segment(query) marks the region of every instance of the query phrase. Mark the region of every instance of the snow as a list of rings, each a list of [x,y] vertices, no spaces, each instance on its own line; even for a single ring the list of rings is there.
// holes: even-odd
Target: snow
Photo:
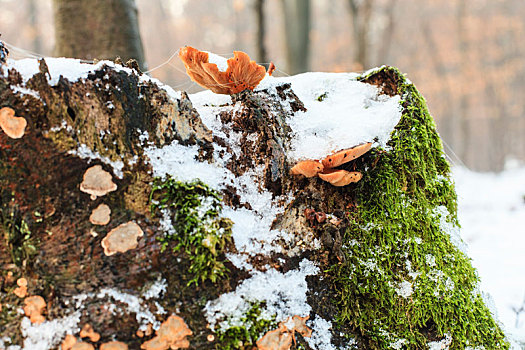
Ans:
[[[153,298],[157,299],[162,296],[161,295],[165,293],[168,286],[167,281],[159,276],[159,277],[155,283],[154,283],[145,291],[144,291],[142,295],[144,299],[148,300]]]
[[[406,298],[410,297],[413,293],[413,288],[412,283],[411,283],[407,281],[403,281],[399,283],[398,284],[397,288],[395,288],[395,292],[402,297],[406,299]]]
[[[491,295],[494,301],[499,319],[503,324],[508,333],[525,345],[525,261],[524,257],[525,243],[525,167],[506,170],[500,174],[486,173],[476,173],[463,168],[454,168],[454,175],[458,197],[458,207],[460,223],[462,227],[461,235],[468,246],[468,252],[481,278],[481,289]]]
[[[242,325],[242,319],[253,303],[265,302],[266,307],[263,311],[264,316],[273,319],[277,322],[285,321],[288,317],[309,315],[311,308],[306,301],[307,284],[306,276],[318,274],[319,270],[311,261],[305,259],[300,262],[299,269],[289,271],[283,274],[274,269],[270,269],[265,272],[256,271],[251,278],[245,280],[232,292],[224,294],[217,299],[206,304],[205,311],[207,319],[213,330],[218,323],[220,329],[225,330],[233,326]]]
[[[48,83],[52,86],[57,84],[61,76],[72,82],[87,78],[89,74],[101,69],[105,66],[109,66],[119,71],[123,71],[129,74],[137,74],[137,72],[129,68],[117,64],[112,61],[104,60],[100,61],[96,64],[87,63],[79,59],[66,58],[44,57],[45,61],[49,71],[50,78],[48,77]],[[19,60],[8,59],[6,65],[1,67],[1,73],[5,76],[10,68],[15,68],[22,76],[25,83],[39,72],[39,62],[37,59],[28,58]],[[181,94],[170,87],[162,83],[158,80],[144,74],[140,75],[140,82],[151,82],[156,83],[167,92],[170,97],[174,99],[180,98]],[[28,90],[18,89],[21,93],[34,94]]]
[[[337,350],[331,343],[331,334],[330,330],[332,327],[332,323],[318,316],[314,320],[310,321],[307,321],[307,325],[312,329],[312,336],[309,338],[304,338],[308,344],[312,349],[323,350]]]
[[[447,350],[452,342],[452,337],[448,334],[446,332],[444,339],[443,339],[439,341],[430,342],[427,344],[429,348],[429,350]]]
[[[61,341],[66,334],[72,334],[78,332],[78,324],[80,321],[81,312],[75,312],[71,315],[62,318],[58,318],[38,324],[32,324],[28,318],[24,317],[21,322],[21,331],[24,338],[24,349],[31,350],[47,350],[56,347]]]
[[[227,59],[221,56],[212,53],[207,51],[208,55],[208,62],[214,64],[216,64],[220,72],[226,72],[228,68],[228,66]]]
[[[112,161],[107,157],[102,156],[97,152],[92,150],[82,143],[76,150],[71,150],[66,153],[77,156],[83,159],[88,159],[88,163],[92,160],[100,160],[104,163],[111,166],[113,168],[113,172],[119,179],[123,179],[123,171],[124,163],[121,161]]]
[[[292,89],[306,107],[307,112],[298,112],[289,120],[289,124],[293,131],[292,152],[288,155],[293,159],[297,160],[312,159],[321,159],[334,152],[339,150],[353,147],[364,143],[378,141],[373,144],[385,148],[391,133],[399,121],[401,116],[400,96],[391,97],[379,94],[378,87],[355,80],[356,75],[351,73],[304,73],[292,77],[278,78],[267,76],[256,89],[274,88],[277,84],[291,83]],[[317,100],[321,96],[327,96],[321,101]]]

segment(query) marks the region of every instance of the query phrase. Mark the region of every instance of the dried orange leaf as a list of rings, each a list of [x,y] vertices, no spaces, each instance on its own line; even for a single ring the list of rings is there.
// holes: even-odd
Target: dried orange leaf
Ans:
[[[228,67],[226,71],[220,71],[216,63],[210,63],[208,53],[200,51],[192,47],[187,46],[179,49],[179,57],[185,65],[186,71],[190,78],[201,86],[219,94],[234,94],[247,89],[253,90],[265,76],[266,72],[264,67],[259,65],[254,61],[250,60],[249,56],[245,53],[240,51],[234,51],[234,57],[227,60]]]

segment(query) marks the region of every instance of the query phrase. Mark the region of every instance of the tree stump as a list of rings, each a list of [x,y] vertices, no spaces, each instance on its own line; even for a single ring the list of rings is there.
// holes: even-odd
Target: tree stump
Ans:
[[[340,188],[315,177],[309,178],[289,173],[298,160],[291,156],[296,131],[290,124],[293,117],[301,117],[309,107],[294,89],[301,77],[223,98],[205,92],[190,98],[185,92],[176,92],[133,69],[106,62],[88,66],[66,58],[35,61],[1,63],[0,107],[8,107],[27,122],[23,137],[15,139],[0,131],[0,264],[3,270],[0,279],[0,349],[16,344],[28,349],[57,349],[69,333],[80,340],[80,329],[88,323],[100,336],[99,340],[82,339],[97,347],[116,339],[132,349],[148,348],[149,341],[194,349],[264,349],[263,342],[275,335],[285,343],[280,349],[328,349],[477,348],[497,349],[508,347],[505,337],[481,298],[477,274],[455,240],[458,228],[455,193],[438,134],[421,94],[395,68],[385,67],[364,75],[347,76],[355,84],[377,86],[377,94],[368,101],[373,105],[394,97],[399,101],[399,120],[383,145],[376,139],[372,150],[342,168],[363,173],[361,181]],[[26,302],[14,292],[21,277],[27,279],[27,294],[45,299],[44,322],[36,325],[18,311]],[[180,316],[192,333],[171,343],[154,332],[177,320]],[[331,100],[330,77],[326,77],[327,86],[317,86],[322,93],[311,97],[318,106],[338,103]],[[243,231],[264,232],[259,236],[241,236]],[[101,190],[99,181],[108,183],[107,193]],[[87,171],[99,173],[91,183]]]

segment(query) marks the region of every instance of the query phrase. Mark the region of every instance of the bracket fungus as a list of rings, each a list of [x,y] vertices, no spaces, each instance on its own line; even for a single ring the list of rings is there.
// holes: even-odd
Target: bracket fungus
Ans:
[[[313,160],[306,160],[298,163],[291,169],[291,173],[294,175],[303,175],[308,178],[314,177],[324,170],[324,168],[323,164],[317,161]]]
[[[102,241],[101,244],[104,250],[104,254],[108,257],[117,253],[123,253],[128,251],[137,247],[138,243],[137,239],[143,236],[143,232],[139,225],[131,221],[127,223],[122,224],[110,231]]]
[[[330,183],[335,186],[344,186],[350,183],[358,182],[362,178],[362,174],[359,172],[350,172],[345,170],[333,169],[328,169],[322,173],[319,173],[319,178]]]
[[[172,314],[160,327],[157,331],[155,337],[141,345],[141,349],[148,350],[156,350],[181,349],[188,348],[190,344],[186,337],[193,334],[181,317]]]
[[[93,210],[89,218],[89,220],[92,224],[97,225],[106,225],[109,223],[110,219],[111,209],[105,204],[100,204],[98,207]]]
[[[278,328],[268,332],[256,342],[257,349],[262,350],[287,350],[291,349],[292,341],[295,342],[295,332],[299,332],[304,337],[311,337],[312,330],[306,326],[305,322],[308,320],[309,316],[301,317],[296,315],[279,324]]]
[[[6,107],[0,108],[0,128],[11,138],[16,139],[20,138],[24,135],[26,126],[27,126],[27,122],[25,118],[21,117],[16,117],[15,112],[12,108]]]
[[[356,159],[366,153],[371,149],[372,144],[371,142],[359,145],[349,149],[342,150],[333,154],[328,156],[322,160],[322,163],[325,168],[334,168],[350,161]]]
[[[307,160],[301,161],[291,168],[290,174],[295,175],[303,175],[308,178],[318,176],[323,180],[328,182],[333,185],[339,187],[348,185],[348,184],[357,182],[362,178],[362,174],[359,172],[351,172],[340,169],[333,169],[336,167],[356,159],[363,155],[371,149],[372,143],[366,143],[354,147],[336,152],[326,157],[320,161],[316,160]]]
[[[117,185],[112,181],[112,177],[110,173],[102,169],[101,165],[96,165],[87,169],[83,177],[83,181],[80,185],[80,190],[91,195],[91,199],[94,200],[98,197],[104,196],[108,193],[117,189]]]
[[[234,57],[227,60],[227,67],[226,71],[221,71],[218,67],[216,63],[209,62],[209,53],[200,51],[192,47],[187,46],[179,49],[179,57],[185,65],[186,71],[190,78],[201,86],[218,94],[235,94],[247,89],[253,90],[265,76],[266,72],[265,68],[254,61],[245,53],[241,51],[234,51]]]
[[[40,296],[33,296],[27,297],[24,301],[25,305],[23,308],[25,315],[29,317],[31,322],[38,324],[44,322],[46,318],[42,314],[46,306],[45,300]]]

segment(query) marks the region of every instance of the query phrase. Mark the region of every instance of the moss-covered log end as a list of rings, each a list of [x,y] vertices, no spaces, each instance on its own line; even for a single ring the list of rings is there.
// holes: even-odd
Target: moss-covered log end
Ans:
[[[461,250],[455,190],[439,137],[424,99],[414,86],[395,68],[385,67],[359,79],[377,85],[388,95],[400,94],[403,111],[402,118],[393,133],[386,149],[376,149],[372,151],[370,162],[364,165],[365,177],[357,184],[355,208],[348,212],[350,224],[345,232],[342,247],[346,261],[331,268],[331,275],[339,295],[340,325],[348,324],[359,334],[364,348],[379,349],[426,348],[431,341],[447,344],[453,349],[479,348],[490,349],[508,349],[505,336],[484,302],[478,287],[478,276],[469,259]]]

